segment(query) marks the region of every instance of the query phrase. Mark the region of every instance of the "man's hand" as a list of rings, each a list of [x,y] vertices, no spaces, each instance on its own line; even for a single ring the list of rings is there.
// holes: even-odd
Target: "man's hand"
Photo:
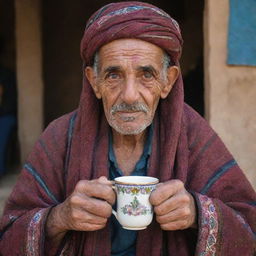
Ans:
[[[156,219],[159,224],[163,230],[181,230],[189,228],[196,228],[196,219],[197,219],[194,199],[192,195],[184,188],[184,184],[179,180],[171,180],[164,183],[159,183],[155,191],[153,191],[150,197],[150,202],[154,207],[154,211],[156,215]]]
[[[64,202],[53,208],[48,217],[46,226],[47,232],[47,237],[55,241],[54,244],[59,243],[62,238],[68,230],[87,231],[93,231],[101,229],[105,227],[106,223],[112,212],[112,205],[115,201],[115,193],[112,188],[112,182],[105,177],[100,177],[99,179],[91,180],[82,180],[78,182],[73,192]]]

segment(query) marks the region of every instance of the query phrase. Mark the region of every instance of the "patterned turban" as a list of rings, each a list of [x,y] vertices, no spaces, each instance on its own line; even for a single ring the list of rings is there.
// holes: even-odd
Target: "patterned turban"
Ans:
[[[112,3],[103,7],[94,14],[88,21],[81,44],[81,55],[85,65],[92,65],[93,57],[96,51],[102,46],[114,40],[124,38],[134,38],[143,40],[155,44],[167,52],[175,63],[177,63],[180,57],[182,48],[182,39],[178,23],[165,12],[162,10],[152,5],[141,2],[121,2],[117,3]]]

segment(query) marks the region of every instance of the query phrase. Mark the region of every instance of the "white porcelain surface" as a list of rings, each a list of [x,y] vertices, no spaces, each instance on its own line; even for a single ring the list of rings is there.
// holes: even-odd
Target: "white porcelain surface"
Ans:
[[[158,178],[143,176],[124,176],[115,179],[115,189],[117,196],[117,212],[113,211],[113,213],[116,217],[120,224],[126,229],[137,230],[144,229],[151,223],[153,216],[153,210],[152,206],[149,201],[149,197],[151,193],[155,188],[158,182]]]

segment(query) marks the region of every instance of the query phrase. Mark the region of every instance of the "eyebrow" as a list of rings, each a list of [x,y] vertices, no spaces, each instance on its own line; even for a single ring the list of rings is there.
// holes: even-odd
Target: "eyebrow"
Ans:
[[[144,66],[140,66],[136,68],[137,71],[141,71],[148,72],[155,74],[157,74],[158,73],[156,69],[151,65],[146,65]],[[111,66],[107,67],[107,68],[103,70],[104,75],[105,74],[113,72],[119,72],[123,69],[119,66]]]
[[[121,67],[119,66],[110,66],[103,70],[103,73],[106,73],[104,74],[108,73],[121,71]]]
[[[137,68],[138,71],[151,72],[149,73],[157,74],[157,70],[151,65],[147,65],[145,66],[141,66]]]

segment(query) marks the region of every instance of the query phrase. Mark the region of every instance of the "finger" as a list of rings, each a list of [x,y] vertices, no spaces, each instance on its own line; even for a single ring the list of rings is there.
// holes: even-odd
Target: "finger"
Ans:
[[[156,219],[159,224],[166,224],[172,222],[187,220],[189,220],[192,213],[191,212],[189,208],[179,208],[175,210],[168,213],[164,215],[158,215],[157,214]]]
[[[149,199],[152,205],[156,206],[161,204],[169,198],[176,194],[177,193],[181,190],[184,189],[184,183],[179,180],[172,180],[162,183],[161,182],[151,194]]]
[[[106,218],[110,217],[111,213],[112,213],[112,209],[111,205],[107,202],[106,201],[95,198],[92,198],[85,195],[75,195],[70,199],[72,207],[76,209],[80,209],[82,210],[101,217]]]
[[[100,216],[105,218],[109,218],[111,216],[112,212],[112,208],[110,204],[105,201],[99,200],[94,198],[90,198],[90,200],[87,200],[86,204],[84,204],[83,208],[87,211],[95,215]]]
[[[104,218],[90,213],[82,210],[77,210],[73,212],[72,213],[72,219],[76,226],[79,226],[83,224],[90,224],[101,225],[105,225],[107,221],[107,218]]]
[[[72,229],[78,231],[94,231],[102,229],[106,226],[104,225],[93,224],[87,223],[83,223],[79,226]]]
[[[164,224],[162,224],[160,225],[162,230],[166,230],[170,231],[181,230],[187,229],[189,227],[188,222],[189,221],[184,220],[181,220],[177,221]]]
[[[113,190],[111,184],[112,184],[109,180],[108,183],[110,184],[105,184],[99,183],[101,182],[107,182],[106,180],[102,179],[100,181],[98,180],[94,180],[90,181],[86,180],[82,180],[77,183],[76,188],[75,190],[90,197],[94,197],[105,200],[110,204],[113,205],[115,202],[116,196]]]
[[[112,186],[114,183],[114,181],[108,180],[107,177],[103,176],[101,176],[98,180],[99,183]]]
[[[160,215],[165,215],[172,211],[173,211],[178,208],[183,208],[189,205],[190,203],[190,198],[186,193],[182,192],[182,193],[175,194],[175,195],[169,198],[160,204],[154,207],[154,211],[156,214],[157,215],[162,216]]]

